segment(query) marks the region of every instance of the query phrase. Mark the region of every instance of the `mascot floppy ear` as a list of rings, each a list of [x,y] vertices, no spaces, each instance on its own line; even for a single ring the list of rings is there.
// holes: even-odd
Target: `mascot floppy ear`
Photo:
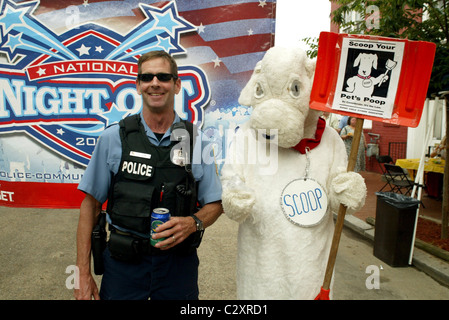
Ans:
[[[306,59],[305,68],[307,75],[310,78],[311,82],[312,83],[313,83],[315,70],[316,68],[316,59],[312,60],[313,59]]]
[[[246,85],[241,92],[238,102],[242,105],[245,106],[251,106],[253,105],[252,100],[254,93],[255,84],[258,78],[261,71],[261,69],[262,61],[259,61],[256,65],[252,75],[250,79]]]
[[[322,111],[311,109],[310,109],[308,114],[305,120],[304,127],[304,137],[309,138],[314,138],[317,126],[317,123],[318,119],[322,113]],[[314,60],[306,58],[304,64],[306,73],[311,82],[310,83],[312,84],[314,79],[314,75],[316,67],[316,59]]]

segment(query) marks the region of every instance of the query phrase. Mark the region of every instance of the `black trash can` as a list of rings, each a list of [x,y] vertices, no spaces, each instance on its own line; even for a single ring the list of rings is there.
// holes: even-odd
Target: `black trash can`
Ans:
[[[415,220],[419,203],[417,199],[400,194],[388,192],[377,192],[377,201],[375,225],[374,248],[374,256],[385,262],[392,267],[401,267],[408,266],[409,257],[411,250],[411,246],[413,237]]]

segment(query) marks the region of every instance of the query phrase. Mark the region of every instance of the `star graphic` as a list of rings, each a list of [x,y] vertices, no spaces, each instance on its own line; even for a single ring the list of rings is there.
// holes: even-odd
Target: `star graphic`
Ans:
[[[176,39],[178,38],[180,33],[182,33],[196,30],[196,26],[195,26],[183,18],[178,14],[177,6],[175,1],[172,1],[161,9],[152,6],[141,3],[139,5],[143,12],[155,29],[164,30],[172,37]]]
[[[172,1],[163,7],[159,8],[141,3],[138,4],[146,18],[139,26],[138,28],[131,32],[125,41],[106,55],[104,59],[109,60],[117,59],[119,56],[122,60],[145,52],[151,50],[158,44],[154,42],[154,36],[158,36],[170,37],[170,54],[183,53],[187,51],[180,45],[179,36],[183,33],[197,30],[196,26],[190,23],[179,15],[177,11],[176,1]],[[167,42],[161,44],[164,45],[169,43]]]
[[[170,49],[175,49],[176,47],[172,45],[171,41],[169,40],[171,39],[170,37],[164,38],[160,38],[158,35],[158,42],[157,46],[160,47],[161,47],[167,52],[169,52]]]
[[[259,0],[259,5],[257,5],[262,7],[263,8],[266,4],[267,6],[266,1],[266,0]]]
[[[221,62],[222,62],[218,57],[218,56],[213,60],[212,60],[214,63],[214,68],[219,67]]]
[[[79,53],[80,58],[83,55],[89,55],[89,49],[90,51],[91,47],[86,47],[83,43],[80,48],[76,49]]]
[[[171,37],[175,37],[176,32],[175,30],[184,26],[184,25],[175,20],[173,16],[173,12],[171,10],[167,10],[167,11],[160,14],[155,12],[153,15],[157,21],[156,26],[164,29],[169,33]]]
[[[95,46],[95,51],[101,53],[103,52],[101,51],[105,51],[104,50],[101,46],[102,45],[98,46]]]
[[[15,26],[21,26],[25,24],[23,20],[23,17],[28,10],[28,8],[27,7],[20,9],[22,10],[12,8],[8,3],[6,7],[6,8],[3,12],[3,13],[0,17],[0,24],[3,28],[4,34],[6,34],[10,32]]]
[[[204,27],[202,23],[201,22],[200,26],[197,27],[198,35],[199,33],[203,33],[206,31],[204,31],[205,29],[205,25]]]
[[[57,134],[61,135],[62,136],[65,132],[62,128],[58,128],[60,129],[57,129]]]
[[[46,74],[46,69],[44,69],[40,67],[38,71],[36,72],[40,75],[38,76],[41,76]]]
[[[18,4],[11,0],[0,0],[0,25],[1,41],[0,45],[4,46],[8,40],[7,35],[13,35],[15,38],[20,31],[21,38],[11,39],[8,44],[10,46],[16,45],[14,55],[7,46],[0,49],[8,54],[8,59],[13,60],[18,55],[17,48],[24,49],[25,53],[19,52],[25,55],[38,53],[41,54],[46,54],[60,60],[69,59],[79,59],[76,55],[65,47],[59,40],[58,37],[36,19],[33,15],[33,13],[39,5],[39,0],[26,1],[22,4]],[[21,45],[17,46],[19,40]]]
[[[250,29],[247,31],[249,36],[253,35],[254,33],[255,32],[251,29]]]
[[[109,111],[108,111],[98,115],[106,119],[106,127],[114,123],[118,122],[123,118],[129,114],[128,110],[123,111],[119,109],[115,103],[112,103],[111,107],[110,107]]]
[[[23,45],[23,43],[21,40],[22,33],[20,33],[15,36],[8,34],[8,39],[4,46],[5,47],[9,47],[12,53],[15,49],[17,46]]]

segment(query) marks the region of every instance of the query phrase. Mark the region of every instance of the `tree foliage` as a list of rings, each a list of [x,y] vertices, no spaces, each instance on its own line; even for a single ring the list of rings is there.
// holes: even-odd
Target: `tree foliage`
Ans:
[[[449,45],[448,41],[449,37],[449,0],[430,1],[418,0],[407,0],[403,1],[395,0],[331,0],[339,5],[339,8],[332,12],[332,21],[340,25],[341,30],[351,29],[350,33],[374,35],[432,42],[437,45],[433,70],[429,87],[429,93],[433,93],[445,90],[449,90]],[[358,14],[359,19],[353,20],[346,18],[354,12]]]
[[[301,40],[302,41],[307,45],[309,46],[309,49],[307,50],[306,51],[307,56],[311,59],[313,59],[317,57],[318,49],[318,38],[307,37]]]

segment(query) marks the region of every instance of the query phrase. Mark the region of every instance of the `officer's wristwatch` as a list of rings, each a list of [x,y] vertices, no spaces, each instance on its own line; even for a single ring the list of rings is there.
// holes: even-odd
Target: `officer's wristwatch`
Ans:
[[[203,222],[197,217],[195,215],[191,215],[191,217],[195,220],[196,224],[197,231],[204,231],[204,229]]]

